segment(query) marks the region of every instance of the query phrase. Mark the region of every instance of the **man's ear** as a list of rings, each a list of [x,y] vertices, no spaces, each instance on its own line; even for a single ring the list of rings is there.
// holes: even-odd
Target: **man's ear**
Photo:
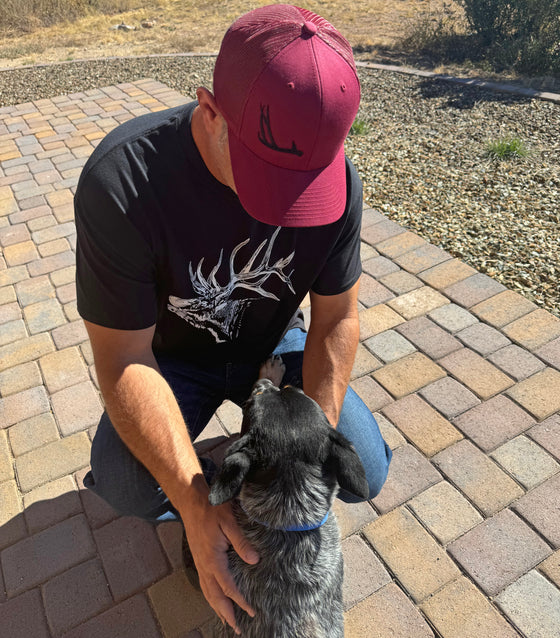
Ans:
[[[249,436],[243,436],[231,445],[228,450],[223,463],[212,485],[209,495],[209,502],[213,505],[218,505],[230,500],[239,494],[243,482],[250,468],[251,463],[250,456],[246,447],[249,440]]]
[[[334,429],[330,431],[331,448],[328,461],[333,467],[339,486],[344,489],[361,498],[367,498],[369,495],[369,486],[366,477],[365,471],[361,461],[352,444],[341,434]]]
[[[224,127],[224,119],[219,110],[214,95],[207,89],[203,87],[199,87],[196,92],[198,102],[201,114],[202,114],[202,122],[208,134],[213,135],[219,135]]]

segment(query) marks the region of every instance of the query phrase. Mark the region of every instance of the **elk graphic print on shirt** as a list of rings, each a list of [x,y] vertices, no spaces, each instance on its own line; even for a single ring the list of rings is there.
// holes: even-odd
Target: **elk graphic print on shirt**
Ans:
[[[264,288],[270,278],[276,276],[287,285],[290,291],[295,294],[290,278],[294,270],[287,274],[283,271],[290,263],[294,256],[294,251],[287,257],[279,259],[273,264],[269,264],[275,239],[280,231],[279,226],[270,239],[269,244],[259,264],[255,263],[268,240],[264,240],[255,250],[245,266],[236,272],[234,263],[237,253],[250,242],[249,238],[237,245],[232,251],[229,262],[229,281],[223,286],[215,279],[222,262],[223,248],[218,261],[205,279],[202,270],[204,259],[202,257],[194,273],[192,262],[189,262],[189,274],[193,290],[197,296],[192,299],[184,299],[170,295],[168,309],[196,328],[208,330],[214,337],[218,343],[234,340],[237,336],[243,315],[248,305],[264,298],[279,300],[277,296]],[[242,299],[232,299],[232,294],[240,289],[247,289],[249,295]]]

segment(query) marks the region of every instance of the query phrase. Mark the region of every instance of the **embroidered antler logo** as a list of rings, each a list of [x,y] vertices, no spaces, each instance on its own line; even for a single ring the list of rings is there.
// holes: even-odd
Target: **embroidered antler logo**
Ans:
[[[262,298],[279,299],[275,294],[264,289],[263,285],[270,277],[278,277],[295,294],[290,278],[293,271],[288,274],[283,271],[290,263],[294,256],[293,251],[288,257],[278,259],[275,263],[269,264],[274,242],[280,230],[279,226],[272,236],[260,264],[255,266],[255,262],[268,240],[263,241],[256,249],[245,266],[236,272],[234,266],[234,261],[237,254],[250,240],[250,238],[240,243],[233,249],[229,262],[229,282],[223,286],[218,283],[216,276],[222,262],[223,250],[220,254],[219,261],[212,269],[207,279],[202,274],[203,257],[200,261],[195,273],[190,262],[189,273],[192,287],[197,296],[193,299],[184,299],[169,295],[168,310],[176,314],[190,324],[198,328],[208,330],[219,343],[232,340],[237,336],[243,315],[248,305]],[[253,296],[240,299],[232,299],[233,292],[240,289],[244,289]]]
[[[303,156],[303,151],[299,150],[296,145],[295,141],[292,141],[292,146],[289,148],[284,148],[279,146],[274,139],[272,132],[270,118],[270,109],[269,105],[263,106],[261,104],[260,129],[258,136],[259,141],[269,148],[276,151],[295,155],[299,157]]]

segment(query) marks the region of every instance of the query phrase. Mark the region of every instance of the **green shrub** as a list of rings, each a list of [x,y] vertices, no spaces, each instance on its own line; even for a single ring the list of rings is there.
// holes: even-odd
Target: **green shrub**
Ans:
[[[554,73],[560,71],[560,0],[457,0],[463,6],[468,24],[472,32],[479,37],[481,46],[487,50],[486,59],[493,59],[498,67],[512,67],[523,73],[531,74]]]

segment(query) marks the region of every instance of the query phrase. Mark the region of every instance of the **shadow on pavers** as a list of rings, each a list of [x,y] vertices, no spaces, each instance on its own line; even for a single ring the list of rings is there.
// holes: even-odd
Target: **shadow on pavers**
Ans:
[[[181,549],[182,525],[174,520],[155,525],[138,518],[121,516],[99,497],[82,486],[87,467],[73,474],[52,482],[51,487],[56,484],[59,495],[34,502],[0,526],[0,635],[12,638],[89,637],[118,638],[148,638],[166,636],[194,638],[210,635],[208,627],[214,622],[214,615],[201,593],[193,589],[184,573]],[[204,439],[198,455],[209,456],[219,465],[227,448],[238,436]]]

